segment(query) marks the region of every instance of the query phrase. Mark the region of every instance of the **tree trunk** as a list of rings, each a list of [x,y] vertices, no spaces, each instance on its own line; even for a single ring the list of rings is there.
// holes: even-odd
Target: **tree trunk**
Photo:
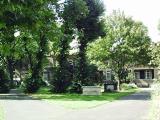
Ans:
[[[41,79],[42,77],[42,73],[43,69],[42,71],[43,67],[42,69],[43,64],[42,66],[43,62],[43,59],[46,51],[47,39],[45,37],[44,33],[41,32],[40,35],[39,48],[38,52],[36,56],[37,64],[36,62],[33,68],[32,66],[32,76],[30,77],[37,79]]]
[[[14,77],[14,62],[11,58],[7,57],[7,70],[9,74],[10,82],[10,87],[13,88],[14,86],[13,75]]]
[[[83,38],[80,42],[79,51],[79,65],[78,66],[79,70],[79,74],[78,77],[80,78],[78,78],[82,85],[83,85],[87,84],[86,78],[87,78],[86,63],[86,47],[87,45],[84,39]]]
[[[56,81],[55,90],[55,92],[61,93],[66,92],[66,90],[70,83],[69,78],[68,63],[67,59],[68,53],[68,49],[69,47],[68,42],[68,38],[64,36],[61,40],[60,49],[61,47],[60,53],[58,59],[59,64],[58,77],[58,81]]]

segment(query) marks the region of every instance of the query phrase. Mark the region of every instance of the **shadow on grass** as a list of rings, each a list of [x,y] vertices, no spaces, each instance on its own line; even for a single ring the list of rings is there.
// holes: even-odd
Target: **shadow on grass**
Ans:
[[[89,96],[78,94],[72,94],[68,93],[62,94],[55,94],[48,92],[45,91],[44,93],[42,92],[43,93],[31,94],[0,94],[0,100],[44,100],[44,99],[48,100],[65,101],[111,101],[119,99],[124,100],[125,100],[125,96],[126,96],[130,97],[130,96],[127,95],[129,95],[136,92],[138,90],[131,90],[127,91],[119,92],[114,92],[102,93],[102,95],[96,96]],[[133,98],[131,97],[132,98],[130,99],[135,99]],[[122,98],[124,99],[121,99]]]
[[[0,94],[0,100],[40,100],[38,98],[34,98],[30,96],[26,95],[12,94]]]

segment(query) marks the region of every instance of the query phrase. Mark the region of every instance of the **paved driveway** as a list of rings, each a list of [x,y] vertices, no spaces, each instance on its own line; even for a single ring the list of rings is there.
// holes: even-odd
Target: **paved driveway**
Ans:
[[[0,104],[3,104],[3,106],[5,110],[6,116],[6,120],[148,120],[148,115],[150,103],[150,90],[146,89],[139,93],[138,93],[125,97],[124,97],[120,100],[119,100],[96,107],[95,108],[78,110],[69,110],[59,106],[52,104],[47,103],[47,102],[39,100],[29,100],[31,99],[25,100],[0,100]]]
[[[125,97],[120,100],[114,102],[108,103],[104,105],[91,109],[82,110],[78,111],[75,111],[74,114],[70,114],[65,117],[63,117],[60,119],[57,120],[148,120],[149,109],[150,105],[150,91],[146,90],[145,91],[138,93]]]

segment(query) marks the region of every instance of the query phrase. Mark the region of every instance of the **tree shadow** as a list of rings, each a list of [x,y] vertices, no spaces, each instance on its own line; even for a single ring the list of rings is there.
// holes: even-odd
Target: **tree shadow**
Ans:
[[[108,92],[106,93],[102,93],[102,95],[97,95],[99,96],[94,95],[90,95],[74,94],[68,94],[70,93],[62,94],[38,94],[32,95],[36,98],[43,99],[51,100],[64,101],[111,101],[119,99],[124,96],[127,96],[131,94],[131,92]]]
[[[25,95],[17,94],[0,94],[0,100],[41,100],[37,98],[34,98],[30,96],[23,94]]]
[[[151,100],[151,92],[147,91],[143,92],[140,92],[127,96],[122,97],[120,100],[141,100],[146,101]]]

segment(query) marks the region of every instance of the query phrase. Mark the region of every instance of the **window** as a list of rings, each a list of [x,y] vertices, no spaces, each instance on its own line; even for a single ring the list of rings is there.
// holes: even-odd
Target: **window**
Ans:
[[[146,70],[145,79],[152,79],[152,72],[150,70]]]
[[[140,72],[136,71],[135,74],[135,79],[140,79]]]
[[[106,73],[106,80],[111,80],[111,71],[107,70]]]

